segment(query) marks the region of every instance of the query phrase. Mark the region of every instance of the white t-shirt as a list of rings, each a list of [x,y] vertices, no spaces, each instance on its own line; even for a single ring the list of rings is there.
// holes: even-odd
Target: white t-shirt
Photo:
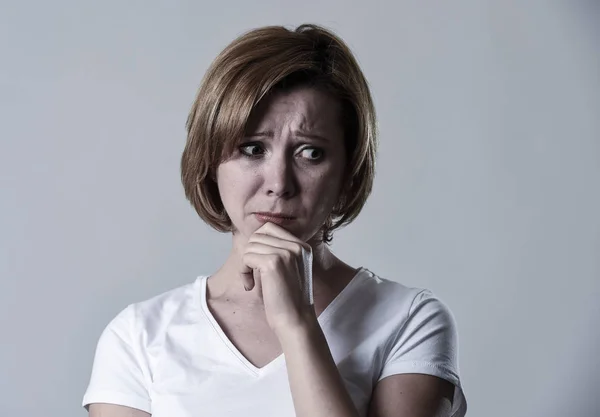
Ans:
[[[148,412],[154,417],[231,417],[252,416],[294,417],[295,413],[283,354],[262,368],[255,367],[236,348],[224,333],[209,310],[206,300],[206,276],[200,276],[192,283],[172,290],[146,301],[129,305],[110,322],[100,337],[96,351],[90,382],[83,399],[83,407],[93,403],[110,403],[132,407]],[[460,383],[458,365],[458,338],[455,320],[450,310],[428,290],[408,287],[394,281],[379,277],[362,267],[352,280],[321,314],[318,319],[343,380],[361,415],[366,417],[372,391],[378,381],[393,374],[414,373],[434,375],[455,384],[452,417],[463,417],[466,411],[466,400]]]

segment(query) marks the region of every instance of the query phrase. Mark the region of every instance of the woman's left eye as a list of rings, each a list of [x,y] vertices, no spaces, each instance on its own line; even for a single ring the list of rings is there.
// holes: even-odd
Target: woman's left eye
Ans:
[[[323,155],[323,151],[321,149],[312,147],[307,147],[302,149],[301,148],[300,154],[301,152],[302,157],[313,161],[321,159]]]

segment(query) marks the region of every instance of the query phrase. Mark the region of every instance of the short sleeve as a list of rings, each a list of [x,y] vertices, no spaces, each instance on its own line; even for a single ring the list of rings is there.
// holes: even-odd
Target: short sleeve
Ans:
[[[455,390],[451,417],[463,417],[466,412],[466,401],[459,376],[458,353],[458,333],[455,319],[450,309],[429,290],[422,290],[414,297],[406,320],[392,340],[391,346],[378,381],[390,375],[412,373],[433,375],[449,381],[455,385]]]
[[[83,398],[83,405],[87,410],[90,403],[106,403],[127,406],[151,413],[151,403],[147,386],[147,367],[144,367],[139,353],[140,349],[136,347],[135,317],[134,305],[130,305],[122,311],[110,322],[101,335],[96,348],[90,381]]]

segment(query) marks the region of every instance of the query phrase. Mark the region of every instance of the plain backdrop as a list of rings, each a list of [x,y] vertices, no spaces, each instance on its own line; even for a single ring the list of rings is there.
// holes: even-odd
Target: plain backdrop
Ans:
[[[203,73],[220,50],[242,32],[263,25],[295,26],[307,22],[322,24],[342,36],[354,51],[369,81],[378,113],[381,144],[374,192],[357,221],[335,235],[333,250],[345,260],[407,285],[430,288],[449,305],[460,325],[460,371],[469,406],[468,416],[503,417],[600,416],[600,402],[600,82],[600,6],[594,1],[361,1],[323,0],[289,1],[2,1],[0,4],[0,416],[84,417],[80,403],[89,379],[96,342],[104,326],[127,304],[141,301],[216,270],[228,252],[231,239],[204,226],[184,197],[178,170],[185,139],[184,123]]]

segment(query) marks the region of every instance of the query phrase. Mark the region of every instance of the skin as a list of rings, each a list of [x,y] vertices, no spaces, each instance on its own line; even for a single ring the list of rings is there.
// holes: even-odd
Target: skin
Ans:
[[[339,291],[356,271],[336,257],[315,236],[336,202],[344,179],[346,154],[340,120],[340,104],[330,96],[310,88],[298,88],[291,91],[277,93],[262,102],[252,114],[245,137],[236,152],[217,168],[217,180],[222,201],[235,229],[232,235],[232,251],[224,264],[207,282],[211,297],[233,299],[238,304],[259,306],[265,314],[269,326],[278,339],[284,353],[296,417],[358,417],[358,413],[339,373],[317,319],[316,304],[323,293]],[[379,382],[374,390],[369,409],[369,417],[445,417],[450,413],[453,387],[449,382],[429,375],[405,374],[390,376]],[[301,250],[311,250],[314,256],[313,275],[315,307],[304,301],[299,286]],[[147,413],[126,407],[92,403],[89,410],[92,417],[148,417]],[[283,224],[275,224],[255,216],[256,211],[283,212],[295,218]]]

